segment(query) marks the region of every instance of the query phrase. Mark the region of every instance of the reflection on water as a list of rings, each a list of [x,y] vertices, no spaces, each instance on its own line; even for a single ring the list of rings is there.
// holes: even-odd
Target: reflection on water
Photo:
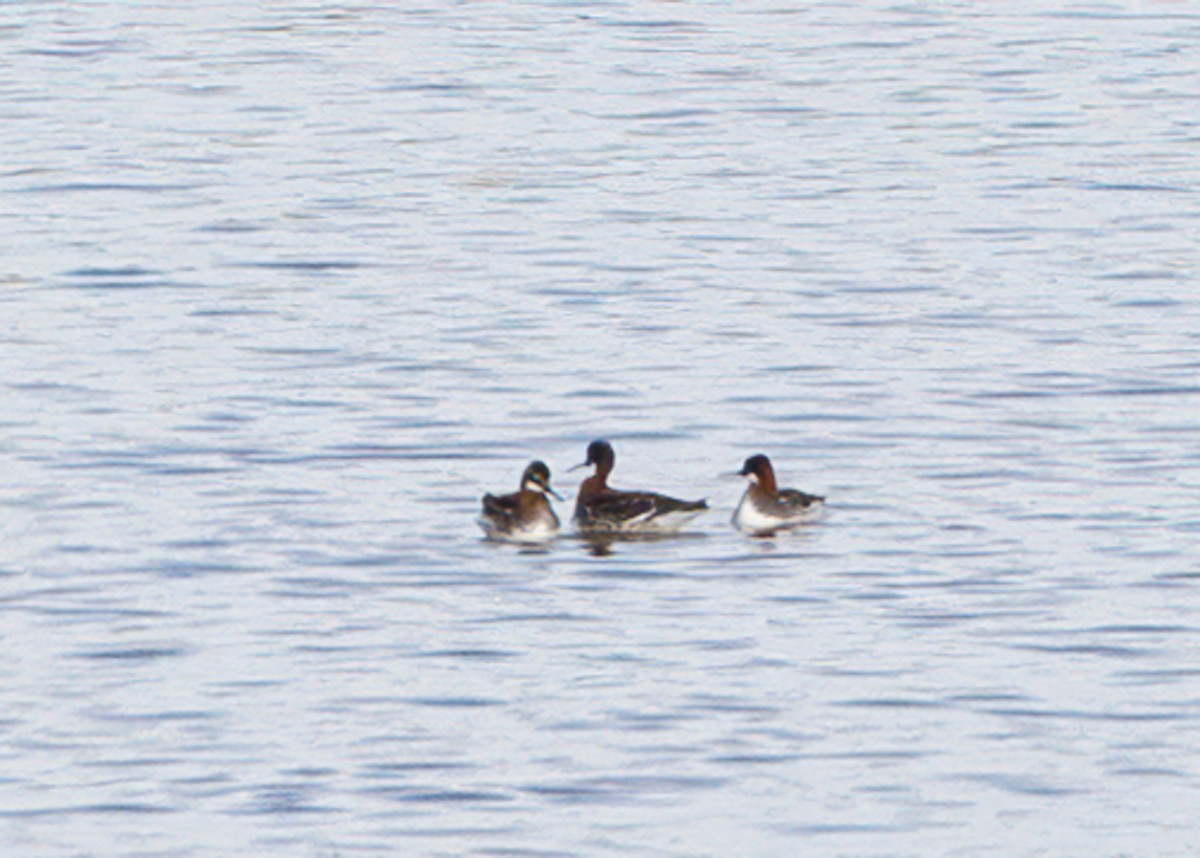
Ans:
[[[3,220],[11,251],[0,260],[0,340],[6,397],[0,424],[0,640],[0,841],[9,855],[868,854],[1184,854],[1191,848],[1200,764],[1197,754],[1198,350],[1194,58],[1200,18],[1182,4],[1001,8],[493,5],[463,7],[5,6],[0,33],[14,75],[0,76]],[[538,550],[484,542],[474,522],[481,494],[536,457],[562,475],[595,436],[618,443],[623,481],[708,500],[713,510],[676,539],[584,539],[570,532]],[[757,451],[830,506],[821,521],[774,539],[746,539],[728,521],[744,485],[719,478]],[[568,520],[577,483],[559,479],[559,517]]]
[[[706,535],[701,532],[685,531],[667,534],[639,533],[591,532],[577,534],[578,541],[585,546],[592,556],[605,557],[613,554],[615,550],[627,550],[634,552],[647,543],[667,543],[678,548],[692,541],[705,539]]]

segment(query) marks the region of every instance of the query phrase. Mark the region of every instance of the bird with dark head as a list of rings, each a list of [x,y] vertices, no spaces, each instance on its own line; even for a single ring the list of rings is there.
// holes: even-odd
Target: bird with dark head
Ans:
[[[582,483],[577,497],[574,518],[579,530],[584,533],[664,534],[676,532],[685,524],[708,508],[705,500],[684,501],[649,491],[624,491],[611,488],[606,482],[615,465],[615,453],[611,444],[599,438],[588,445],[585,461],[570,470],[591,466],[595,468],[595,472]]]
[[[523,473],[518,492],[498,496],[486,493],[482,500],[482,511],[479,522],[489,539],[523,543],[542,543],[554,538],[559,530],[559,520],[546,497],[547,493],[557,499],[563,500],[550,486],[550,470],[543,462],[535,460],[528,465]]]
[[[733,522],[736,527],[754,536],[769,536],[780,530],[789,529],[812,519],[823,507],[825,498],[792,489],[779,489],[771,462],[766,455],[756,454],[746,459],[738,475],[747,477],[750,483],[734,513]]]

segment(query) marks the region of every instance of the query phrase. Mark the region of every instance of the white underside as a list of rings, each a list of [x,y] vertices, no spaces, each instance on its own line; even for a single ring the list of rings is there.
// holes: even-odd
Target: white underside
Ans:
[[[621,521],[614,521],[606,519],[590,519],[585,522],[576,521],[580,531],[586,533],[615,533],[648,535],[677,533],[684,525],[708,510],[700,510],[683,510],[655,515],[651,512]]]
[[[558,534],[559,529],[557,524],[546,519],[541,519],[521,528],[507,529],[497,526],[496,523],[482,516],[478,521],[488,539],[499,541],[526,544],[544,543],[553,540]]]
[[[749,490],[743,496],[733,516],[733,523],[738,529],[751,534],[762,535],[804,524],[819,516],[823,506],[822,502],[817,502],[804,509],[786,517],[766,514],[751,501]]]

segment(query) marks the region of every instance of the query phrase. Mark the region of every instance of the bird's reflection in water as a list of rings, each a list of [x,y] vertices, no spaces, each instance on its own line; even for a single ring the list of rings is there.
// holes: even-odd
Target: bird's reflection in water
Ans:
[[[581,537],[590,554],[597,557],[604,557],[612,554],[612,547],[617,538],[611,534],[592,534]]]
[[[599,557],[611,556],[614,552],[614,546],[619,544],[638,543],[651,543],[689,541],[704,539],[706,535],[697,533],[683,534],[626,534],[602,532],[580,534],[579,537],[591,555]]]

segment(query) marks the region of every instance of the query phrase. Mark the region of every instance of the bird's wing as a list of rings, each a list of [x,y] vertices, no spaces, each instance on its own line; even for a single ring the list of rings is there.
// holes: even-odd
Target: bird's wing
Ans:
[[[587,515],[593,519],[623,522],[650,515],[656,510],[653,498],[647,495],[623,492],[603,494],[592,499],[585,504]]]
[[[808,494],[801,491],[789,489],[779,491],[778,498],[789,508],[795,510],[802,510],[824,501],[824,497]]]
[[[482,500],[483,515],[508,521],[515,513],[517,508],[517,500],[515,495],[496,496],[491,494],[486,494]]]
[[[672,513],[700,511],[708,508],[706,500],[692,501],[685,501],[663,495],[651,495],[654,506],[654,515],[660,515]]]

